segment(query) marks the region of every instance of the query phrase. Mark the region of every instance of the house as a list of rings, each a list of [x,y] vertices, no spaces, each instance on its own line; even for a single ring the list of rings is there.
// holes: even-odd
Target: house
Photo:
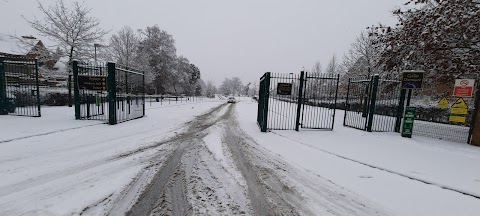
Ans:
[[[49,51],[45,46],[42,41],[32,36],[24,36],[17,38],[0,33],[0,55],[2,56],[14,58],[22,58],[33,59],[37,58],[40,66],[45,65],[47,69],[52,69],[56,62],[56,58],[54,60]]]

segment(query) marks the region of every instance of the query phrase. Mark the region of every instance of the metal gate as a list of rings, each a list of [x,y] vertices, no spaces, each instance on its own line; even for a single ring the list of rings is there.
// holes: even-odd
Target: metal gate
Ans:
[[[0,115],[15,115],[22,116],[41,117],[39,85],[38,63],[36,59],[17,58],[9,57],[8,58],[0,57]]]
[[[334,121],[337,99],[339,75],[333,74],[325,74],[301,72],[300,75],[291,73],[289,74],[273,74],[267,71],[260,80],[257,122],[262,132],[266,132],[268,129],[273,130],[299,130],[299,128],[332,130],[334,125]]]
[[[75,112],[76,119],[80,119],[101,120],[107,122],[111,125],[145,116],[145,86],[144,73],[130,68],[110,63],[106,64],[100,63],[91,64],[74,61],[73,64],[74,86]]]
[[[405,90],[401,91],[400,81],[386,77],[382,78],[378,75],[369,77],[349,78],[348,82],[344,120],[344,126],[352,127],[361,130],[381,132],[398,132],[400,129],[400,125],[404,106],[403,102],[405,98]]]

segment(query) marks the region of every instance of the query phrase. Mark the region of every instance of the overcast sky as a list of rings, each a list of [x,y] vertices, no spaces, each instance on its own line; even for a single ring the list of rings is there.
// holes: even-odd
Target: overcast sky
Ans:
[[[318,59],[324,68],[333,54],[341,58],[357,35],[368,26],[381,22],[392,26],[396,22],[390,11],[405,2],[405,0],[240,0],[236,1],[230,0],[84,0],[92,10],[92,15],[100,19],[102,26],[115,32],[126,24],[134,29],[140,29],[157,24],[172,35],[176,41],[177,55],[183,55],[200,68],[203,80],[211,80],[218,84],[226,77],[239,76],[244,83],[257,81],[265,71],[281,73],[298,73],[303,67],[311,68]],[[34,15],[41,16],[37,11],[36,0],[0,0],[0,33],[22,35],[39,35],[30,28],[21,16],[30,17]],[[40,0],[46,5],[56,0]],[[46,39],[40,38],[48,43]]]

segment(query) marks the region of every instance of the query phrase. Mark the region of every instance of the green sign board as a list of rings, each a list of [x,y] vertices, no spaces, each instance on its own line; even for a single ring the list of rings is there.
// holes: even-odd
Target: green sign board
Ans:
[[[412,138],[414,119],[415,117],[416,107],[406,107],[405,109],[403,121],[403,125],[401,133],[401,136],[403,137]]]

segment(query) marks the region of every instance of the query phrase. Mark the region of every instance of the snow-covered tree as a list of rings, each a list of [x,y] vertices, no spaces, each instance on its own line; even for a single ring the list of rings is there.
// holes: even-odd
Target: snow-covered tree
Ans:
[[[217,89],[215,85],[214,85],[212,81],[207,81],[206,88],[206,96],[210,98],[213,98],[216,93],[217,93]]]
[[[152,83],[157,93],[166,93],[171,84],[173,72],[176,66],[176,49],[174,45],[174,41],[173,36],[169,34],[155,25],[156,26],[148,27],[140,32],[141,38],[139,45],[137,61],[148,68],[144,69],[147,73],[147,77],[152,80]]]
[[[43,18],[39,18],[35,17],[31,19],[23,17],[27,22],[42,35],[52,40],[62,51],[68,55],[69,59],[68,64],[75,58],[80,59],[90,55],[94,43],[99,42],[106,33],[108,32],[100,28],[100,22],[97,18],[90,16],[91,9],[76,1],[67,6],[63,0],[58,0],[53,4],[47,7],[38,1],[38,8],[43,15]]]
[[[413,0],[406,3],[420,5],[420,7],[406,10],[400,9],[393,11],[398,18],[399,22],[395,28],[380,26],[376,27],[377,32],[373,35],[377,37],[377,45],[381,52],[378,64],[388,71],[399,71],[405,69],[422,69],[426,70],[429,76],[444,77],[444,82],[452,80],[454,76],[459,75],[477,74],[480,68],[480,36],[479,32],[480,20],[480,1],[476,0]]]
[[[139,44],[140,41],[138,36],[131,27],[125,26],[115,34],[111,36],[108,48],[108,52],[110,56],[110,59],[114,61],[119,64],[129,67],[135,67],[138,65],[136,64],[137,60],[136,57]]]
[[[225,78],[220,87],[220,92],[225,95],[229,95],[232,94],[234,95],[241,94],[241,90],[243,85],[241,80],[237,77],[233,77],[231,78]]]

